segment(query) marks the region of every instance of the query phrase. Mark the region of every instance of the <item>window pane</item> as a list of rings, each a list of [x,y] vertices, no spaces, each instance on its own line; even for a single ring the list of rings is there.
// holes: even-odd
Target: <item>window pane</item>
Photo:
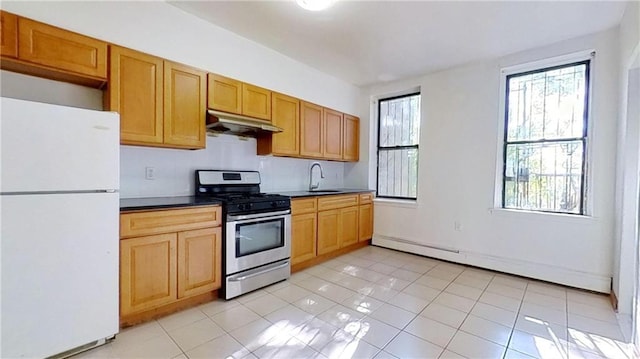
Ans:
[[[504,207],[570,213],[581,213],[582,190],[583,142],[579,140],[547,143],[514,144],[508,144],[506,148],[506,162],[504,188]]]
[[[378,196],[394,197],[417,198],[417,179],[418,157],[418,148],[410,149],[380,149],[378,161]]]
[[[379,127],[380,147],[387,147],[411,145],[417,145],[419,140],[420,112],[420,94],[387,100],[380,100]]]
[[[583,137],[586,88],[586,64],[579,64],[531,74],[513,76],[508,78],[507,140],[512,141],[569,138]]]

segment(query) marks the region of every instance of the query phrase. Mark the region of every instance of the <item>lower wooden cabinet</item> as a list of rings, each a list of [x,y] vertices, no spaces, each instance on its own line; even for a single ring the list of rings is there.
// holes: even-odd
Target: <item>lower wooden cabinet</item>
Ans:
[[[365,241],[371,239],[373,234],[373,204],[369,203],[369,204],[360,205],[359,208],[358,226],[359,230],[358,241]]]
[[[189,209],[177,209],[127,213],[121,215],[120,268],[120,318],[141,313],[179,302],[183,299],[216,290],[221,287],[221,247],[222,235],[220,223],[209,220],[213,218],[220,219],[220,206]],[[132,232],[127,224],[138,223],[153,223],[156,216],[157,226],[138,226],[137,232]],[[184,218],[193,217],[197,214],[203,220],[188,223],[189,228],[202,228],[185,230]],[[147,235],[160,231],[168,233]],[[132,233],[136,233],[134,237],[126,237]],[[172,221],[168,214],[177,219]]]
[[[297,198],[292,200],[292,244],[291,263],[298,268],[310,265],[310,261],[319,256],[329,257],[343,248],[351,247],[359,242],[364,242],[371,238],[373,225],[372,193],[364,193],[362,194],[334,195],[315,197]]]
[[[163,234],[136,238],[121,241],[120,250],[120,281],[121,315],[142,311],[173,302],[177,297],[176,253],[177,241],[177,234]]]
[[[357,243],[359,239],[359,208],[355,206],[351,207],[340,209],[339,226],[339,232],[338,236],[341,248]]]
[[[181,298],[208,292],[209,292],[221,287],[221,246],[222,236],[221,227],[182,232],[178,233],[178,249],[177,274],[178,278],[177,283],[178,288],[177,297]]]
[[[317,256],[316,238],[317,224],[317,214],[314,212],[310,213],[292,215],[292,233],[291,264],[295,264],[309,260]]]
[[[336,209],[337,210],[330,210],[318,212],[318,221],[317,244],[317,252],[319,256],[336,250],[340,248],[339,234],[340,232],[339,227],[340,219],[340,211]]]

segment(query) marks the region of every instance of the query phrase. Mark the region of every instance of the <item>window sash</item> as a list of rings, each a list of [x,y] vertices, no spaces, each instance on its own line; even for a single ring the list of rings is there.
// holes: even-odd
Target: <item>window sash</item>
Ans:
[[[417,164],[419,153],[419,129],[415,139],[416,143],[411,144],[393,145],[382,146],[382,120],[383,116],[381,112],[382,104],[386,101],[391,101],[404,98],[409,98],[415,96],[419,96],[421,92],[416,92],[403,95],[380,99],[378,101],[378,117],[377,160],[377,170],[376,174],[377,188],[377,192],[376,197],[381,198],[395,199],[414,200],[418,199],[417,198],[418,164]],[[385,152],[390,153],[396,151],[415,151],[416,157],[414,180],[415,184],[415,196],[402,196],[390,195],[381,193],[381,182],[380,178],[381,172],[381,153]],[[409,188],[409,183],[411,180],[407,175],[407,188]],[[411,174],[411,168],[406,171]],[[393,141],[397,143],[402,141]],[[395,176],[394,178],[394,187],[395,185]],[[420,109],[418,109],[419,114]],[[402,188],[402,183],[400,185]]]
[[[587,151],[588,127],[588,118],[590,95],[590,60],[584,60],[560,65],[516,73],[506,76],[505,92],[504,122],[503,161],[502,186],[502,196],[501,207],[506,209],[525,210],[541,212],[557,213],[579,215],[585,215],[586,189]],[[584,74],[584,103],[582,117],[582,137],[565,137],[539,138],[523,140],[509,140],[509,110],[510,80],[511,78],[546,72],[581,65],[585,65]],[[507,165],[508,147],[516,145],[539,144],[543,145],[548,144],[555,144],[565,142],[574,142],[579,140],[582,144],[582,164],[580,173],[579,208],[578,213],[574,212],[536,208],[514,207],[506,205],[507,175]]]
[[[416,200],[417,196],[418,161],[419,151],[418,145],[400,146],[400,148],[379,148],[377,161],[378,165],[377,178],[377,197],[382,198]],[[415,151],[415,167],[410,166],[409,158],[405,164],[402,157],[400,160],[400,172],[396,168],[396,161],[394,157],[393,161],[393,171],[389,171],[385,166],[381,166],[382,154],[386,152],[386,159],[389,160],[389,154],[396,152],[401,152],[403,151]],[[382,189],[381,167],[386,168],[385,181],[387,189],[390,185],[393,189],[390,191]],[[386,193],[390,192],[395,193],[415,193],[415,196],[390,195]],[[399,181],[396,181],[396,176],[400,174]],[[389,181],[389,174],[392,174],[391,181]]]

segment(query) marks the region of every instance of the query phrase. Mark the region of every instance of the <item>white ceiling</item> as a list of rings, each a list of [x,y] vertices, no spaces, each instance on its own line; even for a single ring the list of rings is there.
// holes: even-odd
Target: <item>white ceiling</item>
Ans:
[[[474,61],[496,57],[615,27],[622,17],[626,3],[610,1],[568,1],[510,2],[412,1],[338,1],[330,9],[320,12],[310,12],[298,7],[293,0],[285,1],[182,1],[170,2],[175,6],[317,69],[359,86],[415,76]]]

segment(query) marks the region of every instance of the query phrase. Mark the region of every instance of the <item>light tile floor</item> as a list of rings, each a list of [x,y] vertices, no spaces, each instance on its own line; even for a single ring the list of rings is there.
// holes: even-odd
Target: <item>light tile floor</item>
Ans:
[[[112,343],[77,356],[78,358],[440,358],[633,358],[632,346],[626,343],[607,296],[380,248],[370,246],[292,275],[291,279],[229,301],[219,300],[122,331]]]

